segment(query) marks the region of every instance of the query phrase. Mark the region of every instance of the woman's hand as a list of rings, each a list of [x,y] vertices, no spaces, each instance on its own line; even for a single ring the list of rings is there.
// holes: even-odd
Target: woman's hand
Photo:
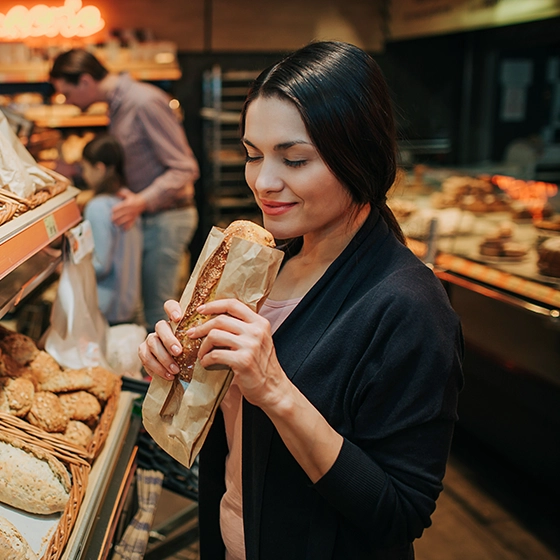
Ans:
[[[206,368],[220,363],[232,369],[235,381],[244,397],[250,402],[266,411],[277,404],[284,394],[282,389],[286,384],[290,384],[277,359],[272,339],[270,325],[267,320],[251,310],[248,306],[234,299],[223,299],[210,302],[197,309],[199,313],[213,316],[208,321],[187,331],[187,336],[194,338],[203,338],[198,355],[201,365]]]
[[[139,346],[138,353],[145,370],[152,376],[157,375],[167,380],[172,380],[179,371],[179,368],[173,357],[180,355],[182,351],[182,345],[175,336],[169,322],[162,320],[157,323],[155,327],[155,333],[149,334],[144,342]],[[177,322],[181,319],[182,315],[181,309],[179,303],[173,300],[169,300],[164,304],[164,308],[171,321]]]

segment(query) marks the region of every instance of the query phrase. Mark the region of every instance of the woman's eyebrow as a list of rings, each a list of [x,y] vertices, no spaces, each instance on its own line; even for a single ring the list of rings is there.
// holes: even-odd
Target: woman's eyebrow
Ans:
[[[310,142],[303,140],[293,140],[295,141],[290,141],[277,144],[274,146],[274,150],[278,151],[285,150],[296,145],[304,144],[307,145],[311,145]],[[256,149],[258,149],[252,142],[245,138],[242,138],[241,142]]]

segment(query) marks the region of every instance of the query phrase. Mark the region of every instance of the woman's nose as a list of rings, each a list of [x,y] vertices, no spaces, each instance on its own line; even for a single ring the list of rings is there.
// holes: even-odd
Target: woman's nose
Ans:
[[[257,168],[253,170],[255,174],[253,183],[255,191],[264,192],[268,192],[280,190],[283,188],[283,181],[277,165],[273,162],[268,162],[264,159]]]

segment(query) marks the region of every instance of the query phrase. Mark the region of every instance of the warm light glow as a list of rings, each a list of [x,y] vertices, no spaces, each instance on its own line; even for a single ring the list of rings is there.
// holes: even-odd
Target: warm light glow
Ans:
[[[60,35],[67,38],[74,37],[88,37],[98,32],[105,27],[105,23],[98,8],[94,6],[82,6],[81,0],[66,0],[63,7],[50,7],[40,4],[29,9],[20,5],[13,6],[5,15],[0,12],[0,39],[7,40],[19,40],[34,37],[53,37]]]
[[[540,181],[526,181],[507,176],[495,175],[492,178],[493,182],[501,189],[505,191],[512,199],[523,202],[532,215],[534,220],[538,220],[542,219],[542,212],[549,198],[556,195],[558,191],[557,185]]]

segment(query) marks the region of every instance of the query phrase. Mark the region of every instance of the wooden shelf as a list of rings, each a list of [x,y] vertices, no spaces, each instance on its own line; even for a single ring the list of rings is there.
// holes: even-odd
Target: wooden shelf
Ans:
[[[67,190],[34,209],[14,218],[0,227],[0,279],[5,277],[28,259],[46,247],[65,232],[79,223],[82,218],[81,213],[76,202],[76,197],[80,190],[70,185]]]
[[[111,72],[118,73],[124,71],[129,72],[135,79],[147,81],[157,81],[178,80],[181,76],[181,71],[176,61],[172,63],[158,64],[154,62],[131,61],[126,63],[113,64],[106,62],[107,67]],[[40,61],[40,62],[17,64],[0,64],[0,83],[41,83],[49,81],[50,62]]]
[[[92,115],[84,114],[71,117],[59,117],[55,116],[42,118],[31,119],[37,126],[47,128],[68,128],[91,127],[105,127],[109,125],[109,119],[108,115]]]

